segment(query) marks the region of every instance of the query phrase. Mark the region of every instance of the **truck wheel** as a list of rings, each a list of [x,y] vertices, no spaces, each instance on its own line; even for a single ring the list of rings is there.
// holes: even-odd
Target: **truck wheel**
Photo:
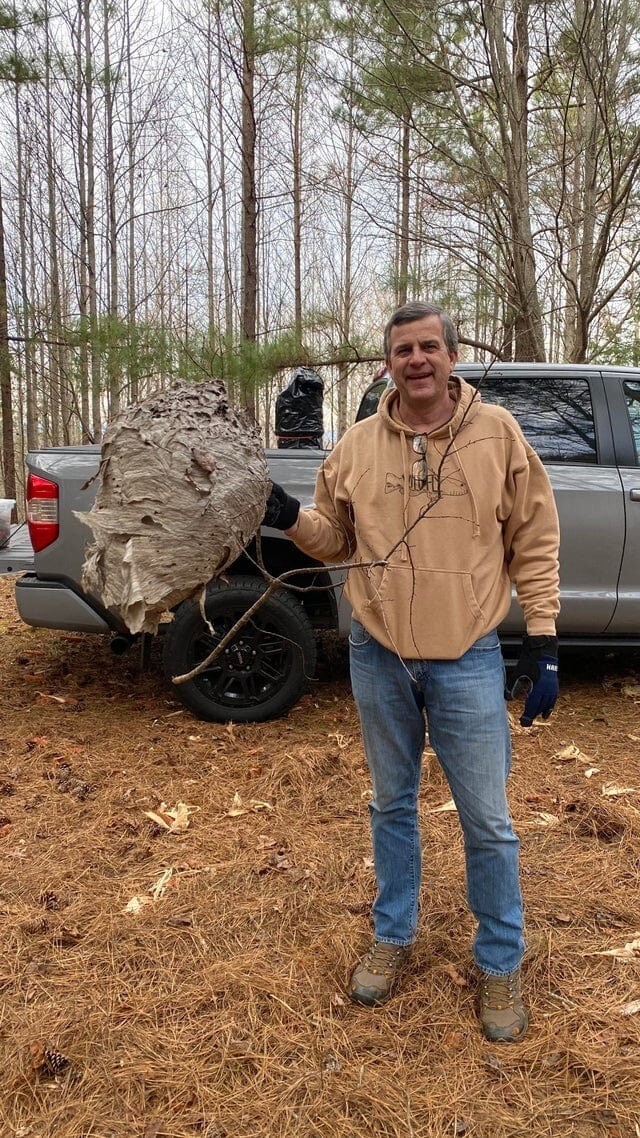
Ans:
[[[315,669],[316,647],[312,626],[299,601],[283,589],[271,596],[238,633],[221,655],[202,673],[186,683],[173,685],[174,694],[202,719],[221,722],[256,722],[279,716],[296,703]],[[202,619],[198,602],[188,600],[179,605],[165,635],[164,666],[168,678],[188,672],[208,655],[238,619],[266,590],[266,584],[258,578],[238,575],[227,584],[217,581],[208,584],[205,608],[208,620],[215,630],[215,636]]]

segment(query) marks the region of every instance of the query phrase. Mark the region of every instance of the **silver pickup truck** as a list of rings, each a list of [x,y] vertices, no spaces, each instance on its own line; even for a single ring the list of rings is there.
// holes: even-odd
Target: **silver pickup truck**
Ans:
[[[487,372],[478,364],[459,364],[456,372],[481,387],[482,399],[508,407],[544,461],[555,492],[561,523],[561,611],[558,628],[561,644],[640,646],[640,369],[571,365],[496,364]],[[191,681],[174,687],[173,692],[199,716],[217,721],[257,721],[277,716],[295,703],[316,666],[316,631],[329,628],[348,634],[350,611],[342,595],[342,577],[300,553],[280,532],[262,529],[262,557],[269,572],[275,575],[296,567],[308,571],[294,582],[302,591],[278,590],[207,671]],[[28,454],[27,524],[14,528],[9,544],[0,551],[0,575],[18,574],[15,593],[19,615],[29,625],[110,635],[113,651],[122,653],[134,640],[116,618],[79,586],[88,530],[73,514],[90,508],[97,486],[84,487],[97,471],[100,450],[90,446],[42,450]],[[266,587],[256,562],[255,544],[227,572],[227,581],[210,583],[206,611],[219,639]],[[165,673],[170,677],[187,672],[212,651],[215,640],[194,601],[179,605],[163,627]],[[308,506],[312,501],[315,476],[324,454],[317,450],[279,450],[267,452],[272,477]],[[522,632],[522,614],[515,600],[500,632],[504,644],[512,643]],[[388,381],[381,378],[364,393],[357,419],[373,414]]]

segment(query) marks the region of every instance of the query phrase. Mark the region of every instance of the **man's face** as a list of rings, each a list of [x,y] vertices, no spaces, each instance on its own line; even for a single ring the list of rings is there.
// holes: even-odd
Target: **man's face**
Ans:
[[[445,345],[441,320],[438,315],[429,315],[418,320],[393,326],[390,335],[389,357],[387,364],[400,396],[400,405],[416,410],[421,408],[429,409],[448,399],[448,380],[457,360],[457,352],[450,352]]]

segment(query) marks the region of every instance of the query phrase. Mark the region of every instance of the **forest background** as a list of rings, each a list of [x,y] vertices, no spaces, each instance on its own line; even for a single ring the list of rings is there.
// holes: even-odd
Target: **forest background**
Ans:
[[[379,0],[263,2],[255,0],[44,0],[37,6],[0,5],[0,371],[2,434],[0,490],[21,499],[24,453],[41,446],[100,441],[105,425],[120,407],[161,386],[219,375],[234,402],[248,408],[261,425],[265,445],[272,445],[274,400],[298,364],[316,366],[324,377],[326,435],[333,441],[350,425],[362,391],[380,362],[382,327],[392,308],[410,298],[432,299],[454,313],[468,358],[640,363],[640,235],[637,174],[640,163],[639,5],[628,0],[487,0],[483,3]]]

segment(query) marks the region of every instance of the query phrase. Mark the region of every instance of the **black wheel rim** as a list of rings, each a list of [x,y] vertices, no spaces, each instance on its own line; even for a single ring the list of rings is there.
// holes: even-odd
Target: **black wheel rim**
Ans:
[[[276,621],[271,620],[266,613],[259,613],[242,628],[217,659],[192,681],[207,699],[229,711],[252,708],[264,704],[279,693],[288,679],[295,652],[299,650],[298,646],[283,634]],[[189,668],[194,667],[209,655],[233,626],[244,610],[240,609],[234,613],[225,612],[224,616],[208,616],[215,631],[215,636],[204,626],[191,640]]]

